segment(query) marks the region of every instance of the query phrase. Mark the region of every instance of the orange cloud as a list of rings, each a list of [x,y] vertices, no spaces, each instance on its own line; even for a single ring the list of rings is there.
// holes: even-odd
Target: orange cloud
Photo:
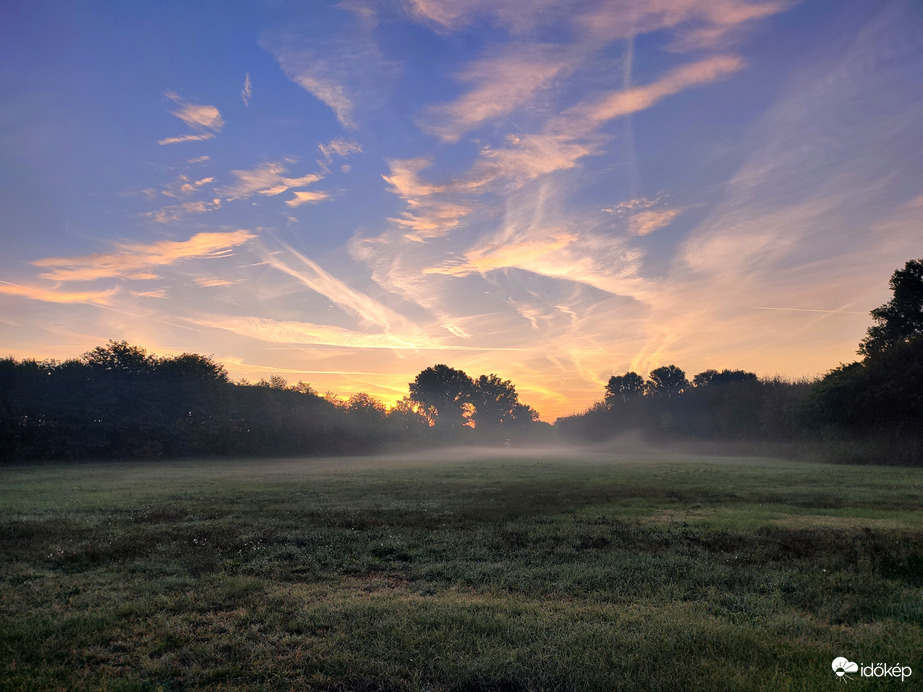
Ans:
[[[207,315],[197,318],[189,318],[195,325],[227,330],[242,336],[273,343],[290,343],[324,345],[366,349],[385,349],[416,350],[433,348],[434,344],[428,340],[419,336],[401,336],[389,333],[370,334],[341,328],[305,322],[279,321],[255,317],[231,317]]]
[[[682,213],[682,209],[668,209],[664,210],[649,210],[640,212],[633,215],[630,221],[630,232],[635,235],[642,236],[646,235],[660,228],[670,224],[678,215]]]
[[[46,302],[67,304],[74,303],[84,303],[104,305],[108,305],[112,296],[117,292],[118,288],[113,288],[103,291],[71,292],[61,291],[57,289],[47,289],[18,285],[0,280],[0,293],[8,295]]]
[[[590,129],[603,122],[649,108],[667,96],[675,94],[687,88],[711,82],[738,71],[744,67],[744,61],[738,56],[726,55],[712,57],[701,61],[684,65],[672,71],[659,80],[648,85],[616,91],[592,102],[581,104],[571,111],[571,116],[558,123],[559,127],[563,126],[566,131],[571,131],[575,120],[585,128]]]
[[[325,200],[329,198],[329,193],[324,191],[293,191],[294,197],[286,202],[287,206],[294,207],[309,203],[314,203]]]
[[[237,179],[236,183],[219,191],[230,201],[248,198],[254,194],[258,194],[266,196],[274,196],[295,188],[300,188],[321,180],[324,176],[317,174],[311,174],[297,178],[290,178],[283,175],[288,168],[281,162],[267,162],[251,170],[231,170]]]
[[[173,92],[169,90],[165,95],[179,105],[179,109],[171,113],[194,129],[208,129],[219,133],[225,124],[217,107],[207,105],[193,104],[186,101]]]
[[[153,267],[168,265],[184,259],[225,257],[231,255],[233,248],[257,237],[245,229],[232,232],[199,233],[184,241],[161,241],[147,245],[131,243],[118,244],[115,252],[97,254],[71,258],[48,258],[36,261],[32,264],[51,270],[40,274],[41,278],[59,281],[86,281],[109,277],[116,277],[128,279],[152,279],[158,276],[149,269]]]

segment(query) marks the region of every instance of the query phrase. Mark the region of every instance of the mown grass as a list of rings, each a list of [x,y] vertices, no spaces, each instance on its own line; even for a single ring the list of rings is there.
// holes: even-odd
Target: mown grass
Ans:
[[[190,462],[19,467],[0,470],[0,687],[7,689],[630,690],[813,690],[833,688],[832,658],[911,665],[923,677],[923,556],[922,469],[827,466],[764,459],[622,454],[408,458]]]

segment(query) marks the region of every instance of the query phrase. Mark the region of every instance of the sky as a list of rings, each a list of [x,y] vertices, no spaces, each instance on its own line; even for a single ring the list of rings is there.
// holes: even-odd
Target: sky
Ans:
[[[923,3],[911,0],[419,0],[120,2],[7,0],[0,8],[0,355],[70,359],[111,339],[128,341],[163,356],[191,352],[214,356],[237,382],[279,376],[347,397],[362,390],[392,404],[418,372],[436,363],[513,380],[522,399],[550,422],[600,401],[609,376],[674,364],[691,376],[708,368],[746,369],[762,376],[814,377],[855,358],[873,308],[888,300],[891,272],[923,254]]]

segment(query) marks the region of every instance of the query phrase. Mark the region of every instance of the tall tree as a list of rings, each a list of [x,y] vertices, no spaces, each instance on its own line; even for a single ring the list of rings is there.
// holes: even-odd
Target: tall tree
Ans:
[[[649,376],[648,387],[649,392],[655,396],[664,396],[668,398],[673,398],[681,394],[690,386],[683,370],[674,365],[660,367],[652,371]]]
[[[511,380],[503,380],[494,373],[487,375],[482,375],[473,383],[471,401],[474,407],[473,419],[478,430],[498,430],[509,426],[528,424],[538,418],[533,409],[520,403],[516,389]]]
[[[426,407],[430,407],[436,412],[435,423],[440,428],[456,430],[466,424],[465,416],[466,406],[470,405],[473,383],[471,379],[466,373],[443,364],[438,364],[421,371],[409,385],[410,398]]]
[[[893,296],[890,301],[872,310],[871,314],[876,324],[868,329],[866,338],[861,342],[858,350],[859,354],[866,356],[883,351],[900,343],[904,343],[923,334],[923,258],[908,261],[903,268],[895,271],[889,283]]]
[[[638,374],[634,372],[628,372],[623,375],[610,377],[605,390],[605,399],[606,405],[610,407],[617,402],[627,402],[643,396],[645,389],[645,384],[643,378]]]

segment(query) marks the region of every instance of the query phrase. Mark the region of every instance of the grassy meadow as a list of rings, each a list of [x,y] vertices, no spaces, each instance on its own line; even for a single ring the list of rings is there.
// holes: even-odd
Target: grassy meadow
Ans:
[[[830,666],[835,657],[913,666],[908,681],[853,680],[863,688],[913,687],[923,675],[923,469],[821,465],[762,458],[694,456],[626,450],[582,454],[493,451],[479,455],[443,452],[406,457],[21,466],[0,468],[0,685],[3,689],[208,690],[266,689],[359,690],[824,690],[840,685]]]

